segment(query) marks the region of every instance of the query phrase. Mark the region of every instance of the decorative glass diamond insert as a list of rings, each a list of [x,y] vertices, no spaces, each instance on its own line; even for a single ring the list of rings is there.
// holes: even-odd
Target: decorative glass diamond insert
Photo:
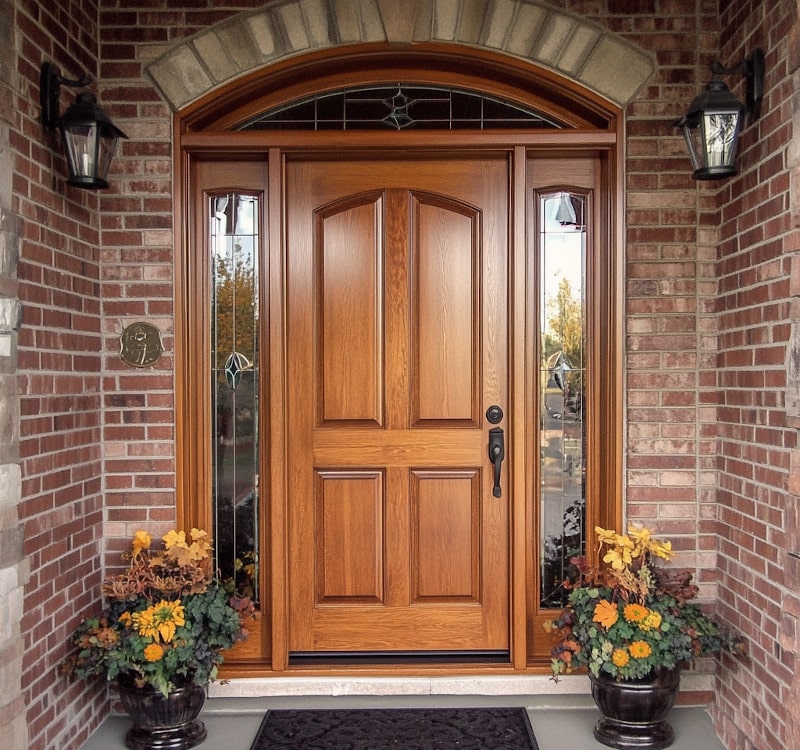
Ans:
[[[232,389],[236,389],[241,379],[243,372],[252,369],[253,364],[246,356],[239,352],[233,351],[229,356],[226,361],[224,368],[225,375],[228,386]]]

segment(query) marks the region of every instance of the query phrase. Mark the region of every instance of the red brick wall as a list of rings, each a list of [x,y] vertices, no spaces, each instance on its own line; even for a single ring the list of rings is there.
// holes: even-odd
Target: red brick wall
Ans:
[[[798,235],[791,221],[787,156],[792,132],[793,83],[788,66],[788,38],[798,16],[795,1],[760,3],[734,0],[721,3],[722,60],[734,64],[759,45],[766,51],[767,91],[762,117],[744,135],[741,174],[722,189],[718,275],[719,352],[718,357],[719,510],[721,611],[749,637],[752,664],[723,675],[715,713],[729,748],[793,747],[790,690],[797,667],[796,658],[782,643],[784,593],[796,590],[798,580],[788,574],[786,556],[788,525],[790,458],[797,445],[797,430],[786,421],[787,349],[791,331],[789,285],[792,254],[796,254]]]
[[[731,669],[720,672],[713,716],[726,747],[737,750],[794,746],[799,739],[797,652],[796,564],[786,553],[786,547],[797,550],[799,535],[790,484],[790,459],[798,466],[797,421],[788,422],[784,401],[791,314],[789,280],[800,239],[791,219],[787,150],[791,152],[793,80],[799,58],[796,0],[699,2],[697,18],[691,19],[692,2],[635,3],[639,12],[656,15],[634,21],[627,14],[632,2],[588,3],[590,15],[657,53],[661,73],[627,110],[627,277],[626,290],[627,464],[626,513],[676,538],[683,563],[694,561],[704,594],[719,594],[718,613],[741,630],[750,643],[752,659],[748,665],[726,660]],[[740,176],[721,183],[693,184],[682,141],[669,135],[668,121],[680,115],[709,76],[708,63],[715,57],[730,66],[742,60],[757,45],[767,52],[767,93],[760,121],[743,134]],[[795,66],[787,65],[788,39],[795,30]],[[743,81],[735,76],[728,83],[744,99]],[[622,15],[601,20],[603,6]]]
[[[784,40],[794,19],[794,0],[720,2],[705,0],[551,0],[553,4],[595,20],[655,52],[661,70],[627,110],[626,318],[627,514],[670,536],[711,600],[720,591],[722,612],[753,640],[753,664],[723,674],[715,718],[729,748],[789,747],[785,705],[793,663],[781,649],[779,602],[793,584],[780,569],[789,454],[797,434],[784,423],[781,398],[788,327],[788,251],[794,234],[788,223],[786,148],[791,135],[790,84]],[[30,14],[20,11],[18,28],[23,40],[19,70],[32,95],[20,104],[21,126],[15,137],[15,201],[25,221],[20,277],[26,317],[20,336],[24,501],[21,507],[33,575],[26,597],[24,687],[34,750],[75,750],[98,720],[104,697],[80,684],[68,689],[54,668],[66,652],[67,634],[96,598],[101,551],[107,546],[112,564],[125,538],[142,525],[169,527],[174,521],[174,457],[172,163],[171,114],[143,75],[143,67],[172,43],[236,12],[263,4],[255,0],[234,3],[149,0],[102,3],[97,28],[92,5],[76,0],[53,13],[32,2]],[[724,63],[736,62],[757,43],[767,50],[769,92],[761,122],[745,134],[741,176],[725,183],[694,184],[683,144],[671,125],[708,77],[708,63],[720,50]],[[36,125],[38,66],[52,58],[70,74],[93,69],[99,57],[99,99],[130,139],[122,144],[110,190],[99,195],[64,188],[64,166]],[[127,324],[145,318],[163,330],[166,353],[153,369],[137,371],[119,361],[119,334]]]
[[[57,4],[16,4],[15,26],[19,41],[17,66],[20,82],[17,129],[12,134],[14,181],[13,207],[23,221],[18,274],[23,320],[19,335],[20,443],[23,499],[19,507],[31,575],[25,594],[22,628],[24,647],[22,688],[28,716],[30,750],[46,750],[77,745],[89,735],[105,702],[105,692],[83,686],[67,687],[57,671],[70,630],[97,597],[102,543],[102,452],[100,279],[98,195],[65,186],[66,171],[56,133],[43,133],[39,120],[39,68],[43,61],[54,61],[68,78],[97,73],[97,9],[93,2],[79,0]],[[79,716],[66,708],[77,701],[83,706]],[[74,98],[64,89],[62,108]]]
[[[698,185],[692,180],[686,147],[671,123],[683,114],[707,76],[708,64],[717,50],[715,2],[701,3],[697,18],[688,12],[694,3],[649,3],[649,16],[632,26],[627,16],[615,20],[614,27],[645,48],[656,51],[659,74],[627,108],[626,213],[626,281],[627,473],[626,516],[652,527],[671,539],[681,554],[678,563],[694,569],[704,597],[714,596],[715,508],[713,374],[715,352],[714,313],[716,232],[712,229],[717,219],[715,186]],[[622,10],[626,3],[611,3]]]

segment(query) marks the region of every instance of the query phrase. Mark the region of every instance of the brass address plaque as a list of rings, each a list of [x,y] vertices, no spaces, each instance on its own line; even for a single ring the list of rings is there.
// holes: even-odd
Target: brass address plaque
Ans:
[[[120,357],[126,363],[135,367],[147,367],[153,365],[160,357],[164,350],[160,332],[154,325],[144,322],[138,322],[125,327],[120,337]]]

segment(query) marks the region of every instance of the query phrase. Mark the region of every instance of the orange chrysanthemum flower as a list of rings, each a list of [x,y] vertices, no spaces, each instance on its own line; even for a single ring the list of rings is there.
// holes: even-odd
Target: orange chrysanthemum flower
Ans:
[[[650,646],[647,642],[639,640],[631,643],[628,647],[631,655],[632,656],[637,659],[643,659],[648,657],[652,654],[652,650]]]
[[[623,649],[615,649],[612,654],[612,661],[615,666],[619,667],[623,667],[627,665],[629,661],[629,657],[627,651]]]
[[[609,629],[617,622],[619,615],[618,606],[607,600],[602,600],[596,605],[593,616],[593,621],[601,624],[604,628]]]
[[[629,603],[624,608],[623,614],[626,620],[630,623],[639,623],[645,620],[649,614],[649,610],[645,607],[639,604],[633,603]]]
[[[144,654],[145,659],[149,662],[156,662],[162,659],[164,652],[162,646],[156,643],[152,643],[145,647]]]

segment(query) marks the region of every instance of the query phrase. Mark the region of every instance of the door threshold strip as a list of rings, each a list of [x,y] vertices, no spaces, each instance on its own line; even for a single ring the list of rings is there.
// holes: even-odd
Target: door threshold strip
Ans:
[[[289,666],[346,666],[408,664],[434,665],[439,664],[510,664],[510,654],[509,650],[456,650],[438,651],[423,650],[419,651],[294,651],[289,653]]]

